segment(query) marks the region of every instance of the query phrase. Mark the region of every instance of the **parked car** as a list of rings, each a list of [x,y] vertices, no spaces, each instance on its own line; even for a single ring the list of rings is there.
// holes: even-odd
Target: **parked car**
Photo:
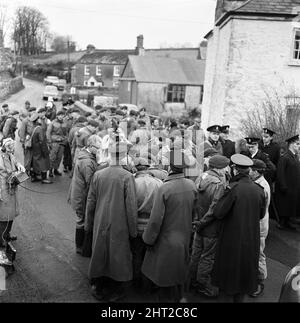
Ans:
[[[47,85],[53,85],[58,86],[59,84],[59,78],[56,76],[46,76],[48,77],[44,78],[44,84]]]
[[[66,80],[64,79],[59,79],[57,87],[59,91],[60,89],[61,91],[65,90],[66,84]]]
[[[59,99],[59,93],[57,87],[53,85],[48,85],[46,86],[45,87],[45,88],[43,92],[43,100],[49,99],[48,98],[48,97],[52,97],[54,101]]]

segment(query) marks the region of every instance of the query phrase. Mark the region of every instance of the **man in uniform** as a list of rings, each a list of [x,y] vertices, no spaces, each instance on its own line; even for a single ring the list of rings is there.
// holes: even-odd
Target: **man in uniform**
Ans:
[[[20,113],[19,118],[21,121],[27,117],[29,113],[30,106],[30,102],[28,101],[25,102],[25,107],[21,109]]]
[[[247,150],[244,154],[252,159],[258,159],[263,161],[266,165],[265,177],[271,187],[276,175],[276,166],[273,164],[268,155],[259,150],[259,146],[258,144],[260,140],[259,138],[249,137],[245,138],[245,139],[247,143],[247,147],[248,151]]]
[[[263,139],[259,141],[259,149],[263,152],[268,155],[273,164],[277,167],[278,162],[280,157],[280,148],[279,144],[273,141],[273,137],[275,133],[274,131],[267,128],[263,128],[262,138]]]
[[[208,149],[209,148],[213,148],[217,150],[220,155],[223,155],[223,150],[221,142],[219,141],[220,135],[221,126],[217,125],[214,125],[207,128],[208,135],[208,139],[204,141],[204,150]]]
[[[50,123],[47,130],[47,139],[48,143],[51,148],[50,153],[50,169],[49,176],[53,178],[53,174],[59,176],[63,175],[58,171],[63,155],[64,151],[64,147],[67,141],[67,137],[66,130],[63,123],[64,113],[61,111],[59,111],[55,120]]]
[[[223,151],[223,155],[228,158],[235,154],[235,142],[232,141],[228,139],[229,135],[229,130],[230,126],[228,125],[224,125],[226,126],[222,126],[220,130],[220,139],[219,139],[222,145]]]
[[[277,170],[277,180],[275,186],[275,201],[280,221],[278,225],[279,229],[289,228],[290,229],[295,229],[291,222],[299,220],[300,208],[300,166],[299,157],[300,143],[299,134],[287,139],[288,149],[286,153],[279,159]]]
[[[222,220],[221,228],[217,246],[214,266],[212,276],[212,284],[217,287],[227,295],[233,298],[233,302],[242,302],[245,295],[254,293],[257,289],[258,281],[258,268],[260,248],[260,220],[265,216],[265,196],[263,188],[251,180],[249,176],[251,166],[253,166],[253,161],[248,157],[240,154],[236,154],[231,157],[233,165],[233,171],[234,175],[228,188],[215,207],[213,215],[218,219]]]
[[[36,110],[36,108],[34,107],[30,107],[28,110],[28,115],[22,120],[20,128],[18,134],[22,145],[24,150],[24,155],[26,155],[25,147],[24,146],[26,137],[31,135],[33,130],[33,125],[31,121],[30,122],[30,118]],[[24,161],[25,164],[26,164],[26,162]],[[25,167],[26,169],[26,165],[25,165]]]

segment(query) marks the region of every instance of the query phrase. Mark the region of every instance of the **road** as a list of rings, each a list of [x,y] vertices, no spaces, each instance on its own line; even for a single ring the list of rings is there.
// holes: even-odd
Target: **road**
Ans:
[[[75,223],[74,215],[67,201],[68,190],[70,182],[69,175],[64,173],[62,177],[54,179],[55,183],[51,185],[27,182],[19,190],[21,215],[14,221],[13,234],[17,235],[18,239],[15,243],[17,250],[17,257],[15,262],[16,272],[7,279],[6,286],[7,290],[0,293],[0,302],[96,302],[90,294],[89,283],[87,277],[87,271],[89,259],[83,258],[75,253],[74,239]],[[299,232],[292,232],[280,231],[276,229],[273,222],[271,222],[269,236],[267,242],[266,251],[269,274],[263,295],[255,300],[249,298],[247,301],[264,302],[276,302],[279,296],[282,283],[289,269],[300,261],[300,237]],[[44,106],[41,97],[43,85],[34,81],[24,80],[25,89],[5,101],[12,107],[17,109],[24,106],[25,100],[29,100],[33,106],[40,107]],[[126,302],[141,302],[145,301],[154,302],[153,295],[137,295],[129,287]],[[188,302],[208,302],[208,300],[190,293],[187,297]],[[18,144],[17,155],[22,161],[22,153]],[[216,301],[223,301],[221,297]]]

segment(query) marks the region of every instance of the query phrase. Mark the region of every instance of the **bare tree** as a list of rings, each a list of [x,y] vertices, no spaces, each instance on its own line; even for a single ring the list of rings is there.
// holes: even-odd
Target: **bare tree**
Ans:
[[[51,49],[58,53],[64,53],[68,52],[68,47],[69,45],[69,50],[70,52],[74,52],[76,50],[76,46],[74,41],[72,41],[70,36],[55,35],[54,34],[53,39],[51,46]]]
[[[284,143],[285,139],[297,132],[299,128],[300,112],[300,96],[296,89],[287,89],[283,92],[276,89],[270,89],[268,90],[264,89],[265,98],[256,104],[252,109],[248,111],[245,118],[241,120],[242,130],[246,136],[252,136],[256,137],[261,135],[262,128],[267,127],[273,130],[277,133],[276,138],[279,142]]]
[[[15,17],[13,27],[13,33],[12,38],[15,44],[15,48],[18,50],[19,54],[32,55],[39,54],[44,46],[44,38],[48,33],[48,21],[46,17],[38,10],[34,8],[30,7],[23,6],[16,9]]]
[[[0,4],[0,45],[3,45],[5,36],[8,28],[8,21],[7,10],[7,6],[3,4]]]

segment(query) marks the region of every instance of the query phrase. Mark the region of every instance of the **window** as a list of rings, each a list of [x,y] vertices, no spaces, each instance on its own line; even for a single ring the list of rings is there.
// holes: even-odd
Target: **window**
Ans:
[[[90,86],[95,86],[95,83],[94,82],[90,82]]]
[[[121,70],[120,66],[114,66],[114,76],[119,77],[120,75],[120,70]]]
[[[86,75],[90,75],[90,67],[87,65],[85,65],[84,68],[84,74]]]
[[[167,102],[179,102],[183,103],[185,100],[185,86],[181,85],[170,85],[168,86],[167,97]]]
[[[101,66],[99,65],[97,65],[96,68],[96,75],[98,76],[102,76]]]
[[[299,60],[300,62],[300,29],[296,29],[298,30],[295,30],[294,36],[294,40],[293,55],[293,59],[295,60]]]
[[[113,87],[118,87],[119,85],[119,80],[114,80],[113,83]]]
[[[86,81],[84,81],[84,85],[87,86],[88,86],[88,82]]]
[[[127,89],[129,93],[131,90],[131,86],[132,82],[130,81],[128,81],[128,88]]]
[[[200,99],[199,103],[202,104],[203,100],[203,96],[204,86],[202,85],[200,85]]]

